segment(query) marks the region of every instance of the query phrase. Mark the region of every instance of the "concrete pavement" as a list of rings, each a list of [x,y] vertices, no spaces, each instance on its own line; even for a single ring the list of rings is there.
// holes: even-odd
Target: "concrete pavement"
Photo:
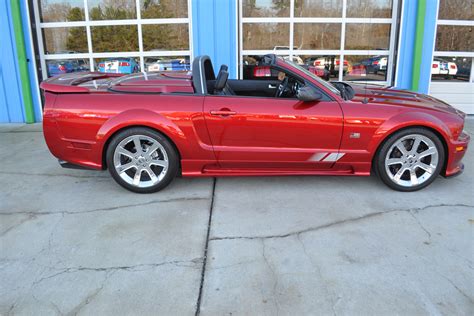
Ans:
[[[177,179],[165,190],[156,194],[140,195],[129,192],[116,185],[107,172],[62,169],[46,148],[39,125],[0,125],[0,309],[0,315],[102,314],[107,315],[194,315],[198,309],[202,315],[322,315],[397,314],[420,315],[468,315],[474,313],[474,179],[474,151],[471,146],[465,160],[466,170],[463,175],[450,179],[439,178],[430,187],[415,193],[401,193],[390,190],[374,177],[272,177],[252,178]],[[474,136],[474,120],[468,119],[467,130]]]

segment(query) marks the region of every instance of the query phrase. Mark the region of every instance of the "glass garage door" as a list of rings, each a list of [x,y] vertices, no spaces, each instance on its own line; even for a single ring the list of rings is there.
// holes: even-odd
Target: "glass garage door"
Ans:
[[[190,8],[190,0],[35,0],[33,7],[36,24],[41,68],[43,78],[65,73],[84,71],[94,71],[120,73],[132,73],[142,71],[189,70],[192,49],[191,45]]]
[[[269,75],[257,66],[262,54],[275,53],[302,65],[317,75],[327,80],[369,81],[378,83],[391,84],[393,71],[398,5],[398,0],[239,0],[239,15],[240,78],[250,78]]]
[[[474,55],[474,39],[473,35],[474,19],[474,1],[470,0],[459,1],[445,0],[441,0],[439,6],[434,54],[431,71],[431,76],[430,93],[469,114],[474,114],[474,67],[473,63]]]

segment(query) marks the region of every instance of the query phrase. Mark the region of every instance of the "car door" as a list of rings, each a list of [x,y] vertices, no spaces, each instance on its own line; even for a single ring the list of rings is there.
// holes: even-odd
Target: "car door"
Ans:
[[[314,170],[331,168],[340,157],[338,153],[343,127],[342,112],[338,102],[333,100],[306,102],[295,99],[268,97],[258,97],[226,96],[209,95],[204,98],[204,115],[210,137],[219,165],[223,168],[234,169],[269,169],[274,168],[294,170]]]

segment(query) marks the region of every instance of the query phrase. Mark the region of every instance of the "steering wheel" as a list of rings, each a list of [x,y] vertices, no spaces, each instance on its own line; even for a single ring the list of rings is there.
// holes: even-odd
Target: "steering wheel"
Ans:
[[[286,76],[280,84],[276,92],[275,97],[282,97],[283,93],[285,92],[288,87],[289,83],[289,80]]]

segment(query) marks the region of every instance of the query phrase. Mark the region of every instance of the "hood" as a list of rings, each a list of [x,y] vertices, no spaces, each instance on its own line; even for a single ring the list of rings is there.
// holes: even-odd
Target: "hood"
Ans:
[[[358,102],[368,102],[374,104],[378,104],[402,106],[408,107],[429,109],[437,111],[450,113],[465,117],[464,113],[452,107],[452,106],[445,102],[428,95],[404,90],[396,89],[392,87],[374,85],[356,84],[350,83],[356,94],[352,101]]]

